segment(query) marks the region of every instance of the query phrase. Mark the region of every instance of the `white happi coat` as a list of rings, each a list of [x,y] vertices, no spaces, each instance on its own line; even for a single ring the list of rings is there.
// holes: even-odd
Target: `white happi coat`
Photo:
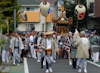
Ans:
[[[24,46],[22,42],[21,38],[19,38],[19,54],[21,54],[21,51],[20,50],[24,49]],[[15,40],[16,38],[14,36],[10,45],[10,47],[12,50],[12,52],[14,52],[14,48]]]

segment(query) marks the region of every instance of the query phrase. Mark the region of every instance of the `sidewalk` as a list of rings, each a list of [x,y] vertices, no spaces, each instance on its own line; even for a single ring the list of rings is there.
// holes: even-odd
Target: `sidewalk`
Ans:
[[[9,63],[5,62],[6,63],[1,63],[0,68],[0,73],[24,73],[24,63],[20,63],[20,65],[18,67],[17,65],[15,66],[12,65],[12,60],[10,60]]]
[[[12,65],[12,61],[11,59],[9,63],[5,62],[6,63],[1,63],[0,68],[0,73],[9,73],[11,65]]]
[[[9,73],[24,73],[24,63],[20,63],[20,65],[18,66],[14,66],[12,65]]]

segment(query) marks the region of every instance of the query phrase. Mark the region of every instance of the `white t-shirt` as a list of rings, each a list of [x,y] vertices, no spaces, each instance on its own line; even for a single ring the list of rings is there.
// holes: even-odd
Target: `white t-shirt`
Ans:
[[[51,38],[49,41],[47,38],[47,49],[50,49],[51,47]]]
[[[30,38],[30,42],[34,42],[34,38],[31,34]]]

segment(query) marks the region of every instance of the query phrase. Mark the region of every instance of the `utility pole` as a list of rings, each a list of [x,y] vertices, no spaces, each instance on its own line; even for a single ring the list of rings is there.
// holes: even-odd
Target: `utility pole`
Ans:
[[[15,5],[16,7],[16,3],[14,3],[14,30],[16,33],[16,10]]]
[[[78,19],[77,17],[76,28],[77,30],[78,28]],[[80,4],[80,0],[78,0],[78,4]]]
[[[7,20],[7,32],[9,35],[9,22]]]

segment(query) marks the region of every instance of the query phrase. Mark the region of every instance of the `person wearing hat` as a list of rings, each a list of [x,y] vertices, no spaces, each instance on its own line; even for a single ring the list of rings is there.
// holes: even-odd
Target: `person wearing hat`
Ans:
[[[78,72],[81,73],[82,72],[82,68],[84,68],[84,73],[87,73],[87,58],[89,58],[89,52],[88,51],[90,47],[90,43],[89,39],[85,37],[85,31],[81,31],[80,34],[80,39],[79,40],[75,40],[74,45],[76,48],[77,46],[77,52],[76,56],[77,60],[77,68],[79,68]]]
[[[43,56],[45,56],[46,64],[46,73],[48,73],[50,72],[48,71],[53,72],[52,67],[53,60],[54,52],[55,51],[59,51],[58,47],[56,43],[52,37],[51,39],[51,34],[54,34],[52,33],[54,32],[50,31],[43,34],[47,36],[47,38],[45,40],[44,38],[41,44],[41,48],[44,48],[42,49],[43,51]]]
[[[98,32],[96,32],[94,36],[93,36],[91,40],[93,51],[93,59],[92,60],[97,63],[99,62],[99,56],[100,44],[100,37],[98,36]]]
[[[9,46],[10,42],[9,39],[8,34],[9,33],[5,32],[5,35],[1,38],[5,40],[3,44],[1,45],[3,46],[2,51],[2,61],[5,62],[5,61],[9,62]]]

